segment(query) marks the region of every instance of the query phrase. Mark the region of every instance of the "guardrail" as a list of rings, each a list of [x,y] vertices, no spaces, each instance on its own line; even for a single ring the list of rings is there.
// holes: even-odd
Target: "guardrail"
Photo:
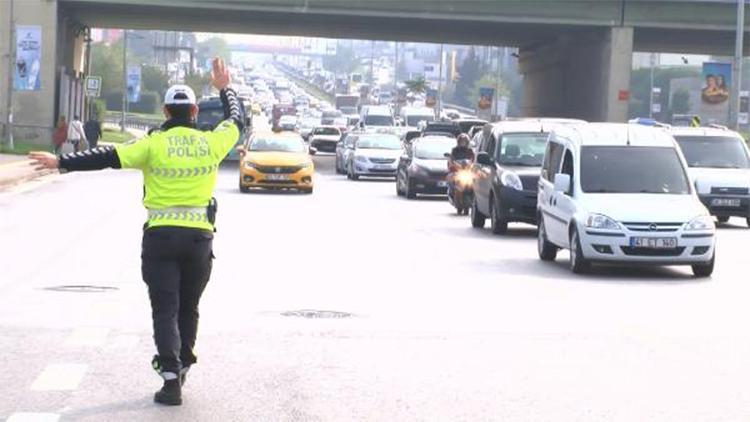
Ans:
[[[126,117],[126,127],[136,129],[147,131],[152,128],[159,127],[162,123],[162,121],[147,119],[136,117]],[[119,126],[121,123],[121,116],[105,116],[104,123],[114,124]]]

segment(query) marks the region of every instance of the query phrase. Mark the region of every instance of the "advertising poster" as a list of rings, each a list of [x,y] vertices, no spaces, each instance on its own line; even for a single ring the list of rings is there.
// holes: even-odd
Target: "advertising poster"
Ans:
[[[137,65],[129,65],[127,68],[127,97],[129,102],[133,103],[138,102],[140,98],[141,84],[141,67]]]
[[[703,86],[701,92],[701,98],[703,103],[710,104],[723,104],[729,100],[731,83],[731,63],[704,62],[703,65]]]
[[[437,102],[437,90],[433,88],[428,88],[426,92],[426,94],[425,105],[428,107],[432,107],[436,106]]]
[[[481,110],[489,110],[492,106],[494,94],[494,88],[484,87],[480,87],[479,92],[480,97],[478,103],[478,108]]]
[[[40,26],[19,26],[16,27],[16,56],[13,81],[15,90],[20,91],[35,91],[40,90],[41,43],[41,37],[42,31]]]

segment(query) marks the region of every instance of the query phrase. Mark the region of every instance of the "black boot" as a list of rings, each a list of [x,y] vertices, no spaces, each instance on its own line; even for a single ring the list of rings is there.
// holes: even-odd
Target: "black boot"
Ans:
[[[168,405],[182,405],[181,390],[181,385],[179,377],[175,376],[174,379],[165,380],[162,389],[155,393],[154,400],[157,403]]]

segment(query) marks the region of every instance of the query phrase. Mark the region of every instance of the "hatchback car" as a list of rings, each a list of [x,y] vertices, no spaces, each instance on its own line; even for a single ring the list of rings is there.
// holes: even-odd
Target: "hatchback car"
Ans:
[[[396,191],[398,196],[404,196],[410,199],[416,198],[418,194],[446,194],[447,190],[448,160],[446,156],[456,145],[455,139],[448,137],[427,137],[414,140],[399,161],[396,183]]]
[[[741,135],[736,132],[723,128],[695,128],[681,127],[672,129],[671,132],[680,146],[689,167],[689,172],[702,202],[721,223],[726,223],[730,217],[744,218],[750,227],[750,156],[747,145]]]
[[[398,162],[402,152],[402,145],[398,136],[391,134],[366,133],[358,135],[352,150],[348,156],[348,161],[346,166],[348,179],[356,180],[363,176],[368,177],[396,177]]]
[[[347,164],[349,160],[349,157],[353,150],[360,133],[356,132],[351,133],[348,133],[342,137],[336,145],[335,155],[336,153],[335,164],[336,173],[341,174],[347,174]]]
[[[294,132],[262,132],[253,134],[245,146],[245,153],[240,163],[240,171],[239,188],[241,192],[248,192],[251,188],[274,189],[294,189],[306,193],[313,193],[313,183],[314,165],[308,153],[308,148],[300,135]]]
[[[676,142],[668,132],[662,129],[630,124],[597,123],[558,127],[552,130],[545,155],[538,197],[538,252],[541,260],[555,260],[558,248],[570,249],[570,269],[576,273],[587,272],[594,262],[664,265],[691,265],[695,276],[703,277],[712,275],[715,259],[715,227],[713,219],[698,198],[688,176],[686,162]]]

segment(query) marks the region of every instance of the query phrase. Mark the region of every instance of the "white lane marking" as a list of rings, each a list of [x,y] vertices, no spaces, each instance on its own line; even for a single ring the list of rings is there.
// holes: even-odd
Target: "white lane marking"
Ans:
[[[79,327],[73,331],[71,335],[65,340],[65,345],[69,347],[96,347],[103,346],[109,333],[109,329],[100,327]]]
[[[82,364],[53,364],[47,366],[41,374],[36,379],[31,386],[31,391],[67,391],[77,389],[87,370],[88,365]]]
[[[11,415],[5,422],[58,422],[61,416],[57,414],[47,413],[33,413],[19,412]]]

